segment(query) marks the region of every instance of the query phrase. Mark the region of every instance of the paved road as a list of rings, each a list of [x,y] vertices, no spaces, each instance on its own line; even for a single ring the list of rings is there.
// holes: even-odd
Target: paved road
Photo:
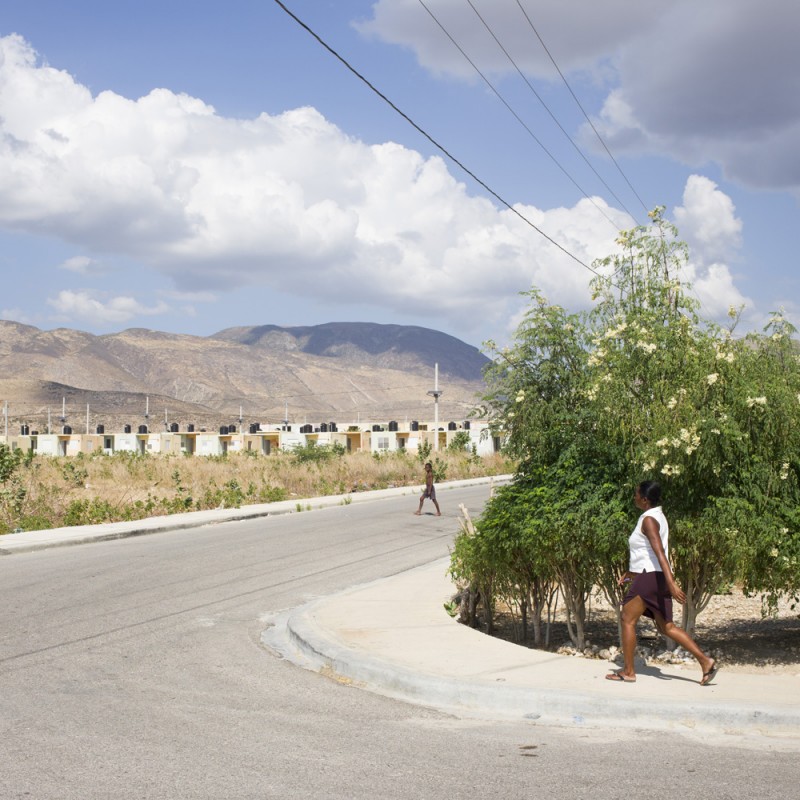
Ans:
[[[771,747],[744,749],[689,737],[610,729],[599,733],[548,728],[529,723],[465,719],[369,693],[301,669],[270,654],[260,643],[266,618],[312,599],[445,557],[457,526],[455,508],[462,501],[476,514],[487,497],[487,487],[441,489],[443,518],[412,516],[417,499],[410,496],[107,542],[0,557],[0,798],[428,798],[630,798],[654,791],[682,797],[735,798],[797,794],[796,754]]]

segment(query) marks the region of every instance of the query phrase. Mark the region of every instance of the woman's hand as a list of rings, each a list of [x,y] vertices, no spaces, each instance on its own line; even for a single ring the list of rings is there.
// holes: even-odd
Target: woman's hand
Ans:
[[[672,597],[678,602],[683,605],[686,601],[686,595],[672,577],[667,578],[668,584],[668,588]]]

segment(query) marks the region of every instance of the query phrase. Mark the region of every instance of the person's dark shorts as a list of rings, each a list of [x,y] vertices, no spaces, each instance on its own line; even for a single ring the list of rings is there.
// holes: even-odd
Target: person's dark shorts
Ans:
[[[668,590],[664,573],[659,571],[644,572],[635,576],[626,595],[623,600],[623,605],[636,596],[641,597],[645,605],[644,615],[654,619],[657,613],[667,622],[673,622],[673,609],[672,598]]]
[[[423,499],[435,500],[436,498],[435,488],[433,486],[429,489],[426,488],[423,492]]]

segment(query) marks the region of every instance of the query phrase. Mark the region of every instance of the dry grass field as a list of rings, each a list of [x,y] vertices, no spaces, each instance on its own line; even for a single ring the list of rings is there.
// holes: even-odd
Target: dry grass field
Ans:
[[[55,458],[36,456],[20,460],[0,484],[0,533],[144,518],[164,514],[287,500],[301,501],[305,498],[404,486],[421,486],[424,482],[422,463],[417,454],[401,452],[374,455],[367,453],[342,454],[323,448],[306,448],[265,456],[231,454],[221,457],[117,454]],[[500,455],[480,457],[464,452],[441,451],[428,457],[434,464],[437,481],[510,473],[514,466]]]

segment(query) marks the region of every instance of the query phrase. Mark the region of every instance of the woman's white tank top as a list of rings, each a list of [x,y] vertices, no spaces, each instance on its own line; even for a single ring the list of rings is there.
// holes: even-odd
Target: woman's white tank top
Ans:
[[[667,520],[662,510],[661,505],[647,510],[641,515],[633,532],[629,538],[630,560],[629,570],[634,573],[663,571],[649,541],[642,531],[642,526],[645,518],[651,517],[658,523],[661,542],[665,553],[669,559],[668,541],[669,535],[669,528]]]

